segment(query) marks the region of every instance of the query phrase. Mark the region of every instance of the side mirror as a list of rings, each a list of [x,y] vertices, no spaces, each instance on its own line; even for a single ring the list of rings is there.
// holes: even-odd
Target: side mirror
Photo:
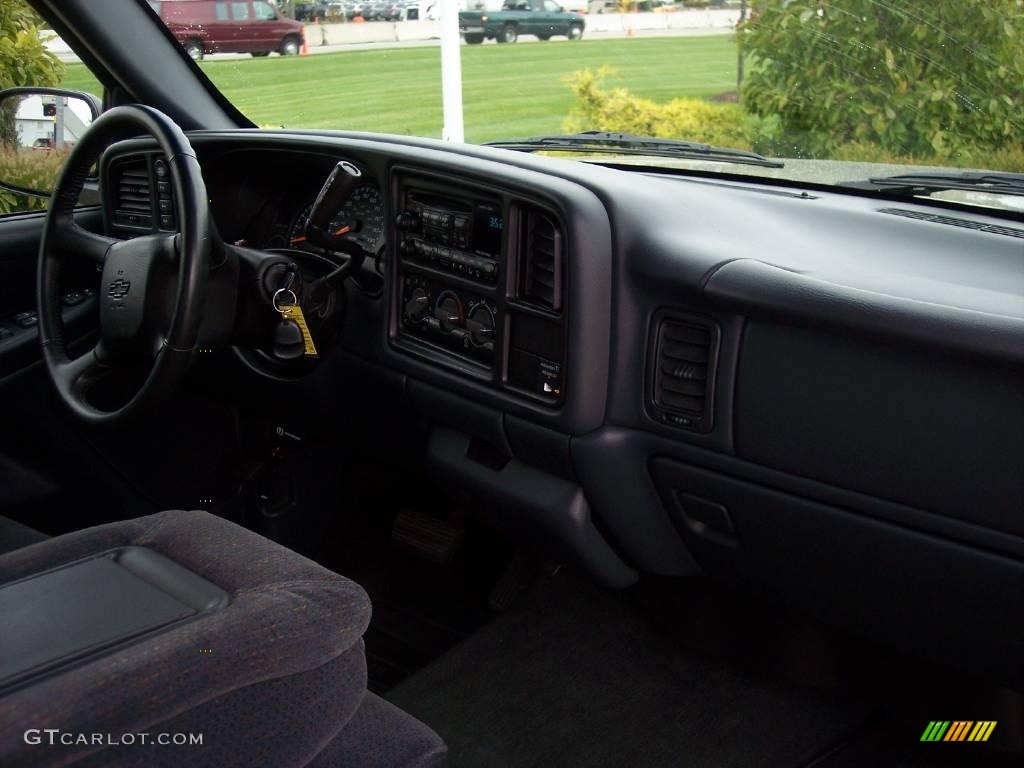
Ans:
[[[17,87],[0,90],[0,187],[16,193],[47,197],[51,194],[68,153],[102,111],[101,103],[94,95],[56,88],[40,87]]]

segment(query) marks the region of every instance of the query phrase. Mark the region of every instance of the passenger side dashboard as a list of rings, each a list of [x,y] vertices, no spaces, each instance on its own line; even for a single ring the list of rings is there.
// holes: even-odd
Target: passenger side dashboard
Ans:
[[[413,138],[259,132],[194,135],[221,233],[263,248],[307,199],[339,158],[356,163],[380,189],[385,222],[384,247],[372,269],[386,288],[378,295],[347,285],[348,313],[338,341],[343,364],[292,384],[329,410],[337,376],[354,377],[354,387],[385,389],[427,422],[424,461],[444,479],[484,502],[478,506],[499,525],[517,530],[555,558],[577,562],[604,582],[623,587],[643,572],[679,576],[702,571],[902,647],[1004,682],[1023,680],[1024,619],[1005,607],[1024,601],[1024,344],[1024,263],[1017,228],[977,212],[958,213],[951,227],[918,202],[893,207],[850,193],[633,172]],[[938,609],[945,598],[970,603],[972,622],[964,623]],[[374,414],[382,423],[401,419],[397,410]]]

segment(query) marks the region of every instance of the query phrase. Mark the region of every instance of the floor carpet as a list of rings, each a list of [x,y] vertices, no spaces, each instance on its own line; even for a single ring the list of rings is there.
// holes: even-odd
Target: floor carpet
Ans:
[[[452,768],[542,766],[731,768],[798,768],[826,753],[863,725],[865,712],[842,705],[813,690],[781,685],[681,649],[655,628],[625,595],[600,589],[564,574],[540,585],[516,607],[391,691],[387,698],[434,728],[448,742]]]

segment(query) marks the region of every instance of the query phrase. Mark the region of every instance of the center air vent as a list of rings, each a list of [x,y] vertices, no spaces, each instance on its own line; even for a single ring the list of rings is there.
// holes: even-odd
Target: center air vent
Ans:
[[[562,234],[555,219],[545,212],[532,208],[523,210],[522,223],[522,262],[520,292],[522,298],[551,310],[560,311],[562,304],[562,284],[564,249]]]
[[[153,222],[153,198],[146,156],[125,161],[117,165],[112,174],[115,182],[114,221],[115,225],[151,229]]]
[[[696,319],[666,319],[657,324],[653,356],[654,364],[651,378],[653,414],[657,420],[669,425],[709,432],[711,425],[714,375],[718,344],[718,328],[713,322]]]

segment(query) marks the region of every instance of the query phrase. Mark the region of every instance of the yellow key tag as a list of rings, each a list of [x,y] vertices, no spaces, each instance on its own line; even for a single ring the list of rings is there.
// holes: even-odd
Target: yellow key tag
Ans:
[[[296,304],[283,304],[278,307],[278,310],[284,318],[295,321],[302,333],[304,345],[304,355],[314,357],[318,356],[312,337],[300,306]]]

